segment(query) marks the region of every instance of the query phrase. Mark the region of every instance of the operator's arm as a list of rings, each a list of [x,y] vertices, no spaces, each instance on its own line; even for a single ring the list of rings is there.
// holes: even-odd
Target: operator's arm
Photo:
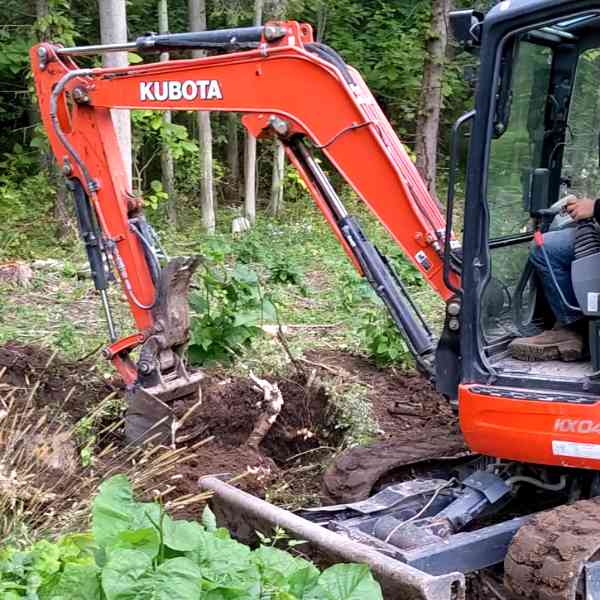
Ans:
[[[600,203],[599,199],[583,198],[577,198],[573,195],[566,204],[566,209],[569,214],[575,221],[579,221],[593,217],[600,224]]]

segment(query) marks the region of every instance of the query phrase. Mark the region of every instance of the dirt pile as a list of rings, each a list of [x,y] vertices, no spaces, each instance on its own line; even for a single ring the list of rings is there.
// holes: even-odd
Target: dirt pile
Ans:
[[[448,401],[435,391],[432,385],[415,373],[407,373],[391,367],[383,369],[379,368],[364,357],[334,350],[320,350],[307,351],[306,356],[312,365],[322,365],[350,381],[353,380],[367,387],[367,398],[371,404],[373,413],[381,429],[380,440],[392,439],[401,440],[407,432],[418,430],[425,435],[427,431],[442,428],[453,430],[457,428],[457,419]]]
[[[228,474],[235,475],[249,471],[239,484],[242,489],[263,497],[270,486],[285,485],[285,478],[290,468],[298,467],[301,458],[339,441],[339,432],[335,432],[330,426],[333,415],[327,397],[322,387],[307,387],[301,376],[288,379],[281,379],[276,382],[283,398],[283,404],[280,414],[258,448],[249,447],[248,440],[258,419],[265,409],[263,391],[250,379],[209,377],[202,385],[202,405],[189,420],[181,433],[185,435],[186,428],[200,433],[195,435],[211,440],[195,450],[195,458],[185,465],[183,477],[177,477],[177,493],[188,494],[197,489],[197,481],[200,476],[210,474]]]
[[[332,446],[339,438],[339,432],[330,433],[332,416],[327,396],[319,386],[307,388],[301,376],[277,381],[284,403],[276,421],[258,448],[249,447],[247,443],[256,421],[264,410],[264,392],[250,379],[209,375],[202,384],[202,405],[193,414],[186,426],[195,431],[193,447],[182,452],[178,460],[169,461],[164,468],[156,468],[156,474],[148,478],[144,488],[149,496],[160,494],[163,500],[179,506],[178,516],[199,516],[203,506],[192,498],[199,493],[197,482],[202,475],[215,474],[246,475],[238,482],[241,488],[261,497],[271,485],[285,484],[284,474],[291,468],[303,465],[301,459],[289,461],[296,456],[310,455],[319,448]],[[51,427],[45,429],[49,438],[63,431],[76,431],[78,422],[98,409],[99,404],[112,395],[123,395],[123,386],[102,380],[91,363],[69,363],[44,349],[13,343],[0,346],[0,393],[14,400],[16,410],[22,409],[33,423],[39,416],[39,410],[47,411]],[[112,413],[98,417],[94,424],[95,446],[94,451],[95,459],[91,466],[78,466],[75,473],[69,464],[70,478],[87,478],[92,467],[96,478],[104,473],[131,472],[136,466],[130,459],[137,449],[128,447],[123,435],[119,414]],[[54,465],[43,468],[43,482],[46,489],[59,489],[64,495],[77,494],[76,486],[58,484],[65,474]],[[137,470],[149,469],[138,457]],[[80,445],[74,451],[79,452],[84,441],[76,437],[73,442]],[[184,413],[190,406],[183,405],[177,410]],[[19,427],[28,427],[24,421]]]
[[[105,381],[99,375],[94,365],[88,361],[70,363],[46,349],[13,342],[9,342],[0,346],[0,390],[9,390],[18,398],[30,396],[35,405],[53,410],[60,410],[69,421],[76,421],[85,416],[105,398],[111,394],[121,392],[124,386],[117,380]],[[31,396],[31,391],[35,386],[35,393]]]
[[[337,372],[343,380],[355,381],[366,387],[368,398],[381,429],[380,441],[393,441],[389,452],[395,452],[406,441],[421,437],[426,440],[435,432],[456,430],[456,421],[446,401],[418,376],[405,374],[391,369],[380,370],[363,358],[336,351],[307,353],[308,372],[270,381],[278,385],[283,401],[281,412],[258,448],[249,446],[248,439],[265,407],[264,391],[252,379],[225,377],[219,372],[209,373],[202,385],[202,404],[193,412],[185,426],[195,432],[190,448],[150,477],[144,477],[144,490],[150,496],[160,494],[165,502],[174,502],[180,509],[179,515],[197,517],[203,506],[193,499],[198,493],[198,478],[208,474],[246,475],[238,482],[241,488],[260,496],[269,493],[269,498],[284,506],[313,505],[320,501],[321,474],[339,448],[344,433],[336,427],[336,412],[325,390],[316,382]],[[0,392],[48,411],[63,429],[73,427],[110,395],[123,396],[123,388],[117,383],[104,381],[90,362],[69,363],[40,348],[10,343],[0,347]],[[85,478],[93,466],[95,477],[120,471],[135,473],[149,466],[130,460],[136,449],[127,447],[119,421],[122,415],[111,412],[95,422],[95,463],[77,470],[76,477]],[[61,479],[61,472],[54,467],[45,471],[47,478]],[[177,412],[185,412],[196,402],[195,398],[177,408]]]

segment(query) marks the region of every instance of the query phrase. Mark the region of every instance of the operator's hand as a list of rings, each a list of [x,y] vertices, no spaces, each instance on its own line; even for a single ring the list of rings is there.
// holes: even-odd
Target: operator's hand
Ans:
[[[566,209],[569,215],[576,221],[577,221],[594,217],[594,206],[596,201],[594,199],[586,198],[579,198],[572,196],[567,200]]]

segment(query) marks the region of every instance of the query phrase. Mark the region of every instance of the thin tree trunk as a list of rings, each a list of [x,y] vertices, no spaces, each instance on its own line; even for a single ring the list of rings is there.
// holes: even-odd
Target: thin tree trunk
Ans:
[[[205,111],[198,111],[197,116],[198,131],[201,156],[201,187],[200,194],[203,229],[212,234],[215,230],[215,206],[212,164],[213,160],[212,147],[212,133],[210,113]],[[189,25],[192,31],[201,31],[206,30],[207,24],[205,0],[188,0]],[[206,54],[202,51],[192,51],[193,58],[201,57]]]
[[[245,144],[245,163],[244,168],[245,180],[244,203],[244,212],[247,219],[253,224],[256,218],[256,139],[246,131]],[[256,27],[262,25],[263,0],[255,0],[255,8],[254,23]]]
[[[284,188],[285,152],[285,150],[281,142],[277,140],[274,147],[272,170],[272,177],[271,196],[269,208],[272,215],[278,215],[283,206]],[[285,17],[287,6],[287,0],[277,0],[273,5],[272,18],[277,20],[281,20]]]
[[[102,44],[121,44],[127,42],[127,31],[126,0],[99,0],[100,27],[101,39]],[[111,113],[117,136],[130,188],[132,179],[132,152],[130,111],[122,109],[112,109]],[[104,67],[119,67],[128,65],[128,59],[127,52],[113,52],[104,55],[103,61]]]
[[[40,159],[42,166],[47,169],[50,182],[56,187],[56,193],[54,201],[54,208],[53,212],[58,234],[61,237],[65,237],[72,232],[73,224],[70,218],[67,208],[67,191],[64,178],[57,164],[51,151],[43,151]],[[36,19],[43,19],[49,15],[49,5],[48,0],[35,0],[35,9]],[[33,122],[39,122],[40,118],[37,104],[33,104],[31,113]],[[51,31],[45,31],[40,37],[39,41],[47,41],[51,36]]]
[[[48,0],[36,0],[35,2],[36,18],[39,19],[48,16],[49,10]]]
[[[240,175],[239,152],[238,121],[238,116],[234,113],[229,113],[226,115],[227,123],[227,162],[229,169],[229,196],[233,200],[238,198],[240,191]]]
[[[269,209],[272,214],[276,216],[280,213],[283,207],[284,195],[285,154],[285,150],[283,144],[277,140],[273,158],[272,184],[271,191],[271,197]]]
[[[432,0],[432,18],[428,41],[417,121],[416,144],[416,165],[432,195],[436,194],[437,148],[440,115],[442,104],[442,81],[448,36],[447,21],[450,8],[451,0]]]
[[[165,191],[168,195],[167,208],[167,216],[169,224],[173,227],[177,227],[177,203],[174,172],[174,165],[171,151],[167,144],[163,143],[161,149],[161,173],[162,184]],[[168,0],[159,0],[158,7],[159,34],[169,33],[168,10]],[[171,111],[164,111],[163,116],[163,121],[166,127],[169,127],[172,121],[172,115]],[[160,62],[168,61],[170,57],[168,51],[160,54]]]

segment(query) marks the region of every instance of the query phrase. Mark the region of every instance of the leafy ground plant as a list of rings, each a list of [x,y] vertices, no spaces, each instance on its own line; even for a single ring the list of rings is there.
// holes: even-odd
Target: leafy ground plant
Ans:
[[[257,274],[246,266],[239,262],[230,274],[220,274],[215,270],[206,267],[201,275],[204,290],[191,296],[191,305],[194,311],[191,324],[191,342],[188,348],[188,354],[192,363],[198,365],[204,365],[216,362],[228,362],[250,344],[253,339],[262,333],[260,326],[265,322],[272,322],[276,320],[275,306],[263,294]]]
[[[376,307],[363,313],[358,330],[365,349],[372,360],[379,366],[383,366],[395,363],[405,367],[410,363],[410,356],[406,344],[388,313],[382,308]]]
[[[202,523],[173,520],[158,503],[140,503],[134,499],[131,485],[125,476],[116,476],[103,483],[93,505],[91,533],[67,535],[56,542],[41,541],[24,551],[8,548],[0,550],[0,597],[4,600],[325,600],[382,600],[380,586],[364,565],[342,564],[331,567],[321,573],[312,563],[271,546],[262,546],[253,550],[231,539],[227,530],[217,528],[214,517],[207,508]]]

